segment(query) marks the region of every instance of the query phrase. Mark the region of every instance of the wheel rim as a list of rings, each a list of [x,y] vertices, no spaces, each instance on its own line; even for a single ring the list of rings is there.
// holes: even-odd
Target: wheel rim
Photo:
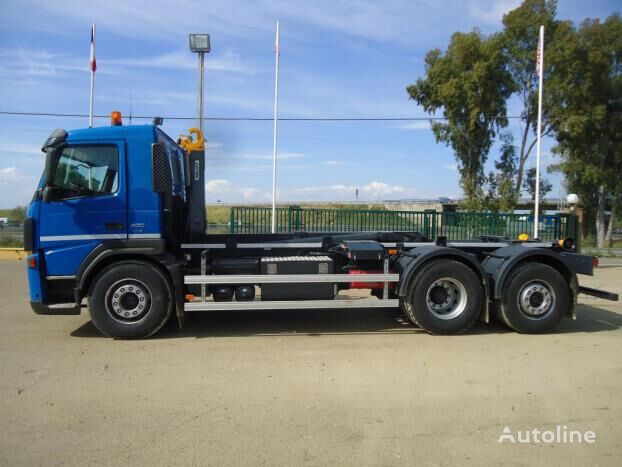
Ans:
[[[459,281],[450,277],[444,277],[433,282],[428,289],[426,295],[426,302],[429,312],[438,318],[446,320],[453,319],[459,316],[466,310],[467,304],[467,294],[464,285]]]
[[[114,321],[124,324],[134,324],[144,320],[150,311],[152,302],[149,288],[141,281],[134,279],[125,279],[115,283],[108,288],[105,297],[105,306],[108,313]]]
[[[554,290],[550,284],[543,280],[530,281],[523,285],[518,295],[518,306],[522,314],[531,319],[541,319],[548,315],[554,307],[556,302],[556,298]]]

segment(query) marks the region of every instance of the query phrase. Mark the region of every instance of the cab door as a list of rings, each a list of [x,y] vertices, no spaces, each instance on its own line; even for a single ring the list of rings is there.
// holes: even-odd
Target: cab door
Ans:
[[[53,193],[49,202],[41,202],[39,238],[44,255],[45,271],[46,276],[71,276],[75,275],[83,259],[101,243],[127,240],[127,216],[125,160],[125,149],[123,141],[108,141],[102,144],[87,143],[66,145],[56,156],[53,175]]]

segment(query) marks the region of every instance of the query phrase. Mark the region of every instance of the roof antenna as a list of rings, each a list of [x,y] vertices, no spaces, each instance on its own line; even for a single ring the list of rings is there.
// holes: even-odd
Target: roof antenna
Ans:
[[[129,118],[129,123],[131,126],[132,122],[132,92],[130,92],[130,101]]]

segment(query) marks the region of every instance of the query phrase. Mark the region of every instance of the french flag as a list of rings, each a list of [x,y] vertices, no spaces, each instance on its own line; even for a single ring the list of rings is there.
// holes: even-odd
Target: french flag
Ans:
[[[95,72],[97,68],[95,54],[95,25],[93,22],[91,30],[91,36],[90,57],[90,67],[92,72]]]

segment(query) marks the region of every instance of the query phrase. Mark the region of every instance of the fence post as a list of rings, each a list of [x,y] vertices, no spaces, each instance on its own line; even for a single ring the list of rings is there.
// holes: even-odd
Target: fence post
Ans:
[[[436,218],[436,211],[431,209],[426,209],[424,212],[424,236],[431,240],[435,238],[436,232],[436,224],[435,226]]]
[[[231,234],[235,233],[235,214],[234,212],[235,208],[233,207],[231,208],[230,209],[230,216],[229,227],[229,231]]]
[[[299,231],[301,226],[301,222],[300,215],[301,207],[294,205],[288,207],[288,232],[292,232]]]
[[[301,214],[302,210],[300,207],[296,206],[295,209],[295,231],[300,231],[301,229]]]
[[[554,240],[558,240],[565,237],[566,236],[562,234],[562,214],[560,213],[556,213],[554,219]]]

